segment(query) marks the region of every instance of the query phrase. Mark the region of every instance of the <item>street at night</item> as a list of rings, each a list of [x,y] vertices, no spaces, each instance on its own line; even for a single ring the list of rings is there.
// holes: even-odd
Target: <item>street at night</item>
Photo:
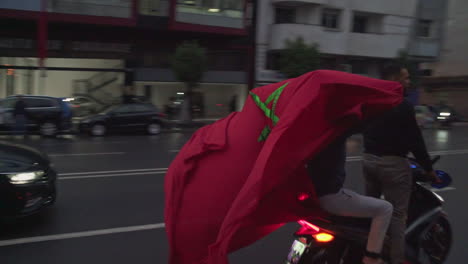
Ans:
[[[0,263],[17,264],[36,263],[41,264],[106,263],[121,264],[134,262],[139,264],[168,263],[168,246],[164,225],[164,178],[166,170],[178,151],[191,136],[191,131],[175,133],[167,132],[158,136],[120,135],[97,138],[82,136],[71,136],[53,139],[34,137],[24,140],[16,139],[16,142],[38,147],[49,155],[58,173],[58,196],[56,204],[39,215],[24,219],[13,224],[2,225],[0,233]],[[455,127],[448,129],[428,129],[423,131],[431,154],[443,156],[436,167],[451,173],[454,180],[453,188],[448,188],[438,193],[447,201],[444,207],[448,214],[453,229],[454,237],[453,246],[447,263],[452,264],[464,263],[466,255],[468,212],[464,209],[468,196],[463,187],[468,185],[468,180],[465,176],[468,172],[468,127]],[[287,255],[292,239],[292,234],[298,225],[292,222],[251,246],[230,255],[231,263],[282,263]],[[362,187],[359,136],[355,136],[349,145],[347,186],[362,193]],[[2,140],[13,140],[6,135]]]

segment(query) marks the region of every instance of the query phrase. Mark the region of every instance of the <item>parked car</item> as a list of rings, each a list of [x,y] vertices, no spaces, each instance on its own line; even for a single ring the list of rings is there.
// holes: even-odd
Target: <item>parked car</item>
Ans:
[[[62,100],[70,105],[73,113],[73,116],[80,117],[81,117],[97,113],[102,107],[102,106],[93,99],[89,97],[81,96],[77,96],[75,97],[63,98]]]
[[[129,104],[125,104],[113,106],[110,107],[99,114],[88,117],[81,121],[79,127],[81,132],[88,133],[93,136],[104,136],[110,132],[119,131],[123,131],[132,132],[138,130],[146,131],[148,134],[155,135],[160,133],[165,123],[165,115],[159,112],[154,105],[147,103],[133,103]]]
[[[0,219],[6,219],[22,217],[34,214],[55,203],[57,194],[56,187],[56,179],[57,175],[50,162],[47,156],[35,149],[26,146],[8,143],[4,142],[0,142]]]
[[[430,109],[428,106],[422,105],[417,105],[419,106],[415,106],[416,119],[419,126],[424,128],[433,126],[435,122],[435,118],[434,114]]]
[[[28,120],[27,126],[28,132],[38,132],[43,136],[54,136],[58,133],[70,130],[72,126],[72,119],[71,110],[68,105],[58,98],[43,96],[29,96],[22,96],[22,97],[26,105],[26,109]],[[0,129],[6,131],[10,131],[15,122],[13,115],[13,111],[19,96],[11,96],[0,101],[0,106],[3,110],[3,125],[0,125]]]

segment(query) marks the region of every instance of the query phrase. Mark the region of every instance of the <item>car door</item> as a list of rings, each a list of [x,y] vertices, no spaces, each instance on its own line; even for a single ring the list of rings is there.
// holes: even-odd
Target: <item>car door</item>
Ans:
[[[144,129],[151,121],[155,116],[156,115],[156,111],[154,107],[152,105],[148,104],[139,104],[135,105],[135,127],[140,129]]]
[[[130,129],[135,126],[136,121],[135,120],[135,109],[134,105],[130,104],[126,104],[118,107],[115,109],[110,113],[109,122],[111,129],[118,130],[126,130]]]
[[[28,113],[29,121],[30,125],[39,125],[45,122],[49,122],[58,123],[60,115],[60,110],[54,100],[48,98],[34,97],[26,97],[25,100],[26,105],[26,109]]]

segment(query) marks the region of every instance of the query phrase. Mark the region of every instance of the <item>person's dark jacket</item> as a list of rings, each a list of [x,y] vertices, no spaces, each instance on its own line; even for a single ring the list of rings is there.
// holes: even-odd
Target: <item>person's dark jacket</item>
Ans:
[[[432,171],[432,163],[429,155],[420,129],[416,121],[414,107],[409,101],[403,99],[402,103],[368,125],[364,131],[364,152],[370,154],[378,156],[398,156],[405,157],[411,152],[417,160],[426,171]]]

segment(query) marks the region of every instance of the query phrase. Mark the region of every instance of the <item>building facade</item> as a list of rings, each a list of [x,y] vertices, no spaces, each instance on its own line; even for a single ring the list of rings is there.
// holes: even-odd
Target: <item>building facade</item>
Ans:
[[[203,96],[207,116],[222,116],[227,112],[230,100],[237,94],[239,110],[247,93],[249,82],[253,83],[253,62],[249,59],[254,50],[251,28],[252,3],[250,1],[214,0],[42,0],[43,7],[41,1],[33,0],[17,1],[8,0],[0,2],[0,22],[8,27],[3,28],[0,37],[0,97],[16,94],[42,94],[60,97],[66,97],[78,94],[88,94],[102,101],[110,97],[117,97],[121,95],[124,86],[130,82],[136,87],[137,95],[145,96],[162,109],[172,98],[184,92],[185,88],[175,77],[170,68],[171,56],[179,44],[186,40],[196,40],[206,49],[208,58],[208,69],[197,91]],[[38,38],[38,23],[45,13],[47,24],[47,41],[46,78],[39,71],[38,49],[40,45]]]
[[[396,58],[400,51],[407,51],[412,58],[422,62],[436,60],[439,54],[440,44],[440,31],[444,18],[441,14],[444,9],[445,1],[439,0],[422,1],[415,0],[403,1],[367,0],[266,0],[259,1],[256,40],[257,44],[256,79],[258,83],[266,83],[275,82],[284,78],[279,71],[278,62],[281,50],[285,48],[285,40],[301,37],[309,44],[317,43],[321,56],[321,68],[332,69],[340,69],[355,73],[378,78],[381,65],[386,61]]]
[[[422,95],[421,101],[427,104],[435,105],[442,103],[451,106],[464,120],[468,120],[468,85],[468,49],[466,48],[468,41],[468,36],[466,33],[466,26],[468,23],[468,2],[461,0],[450,0],[448,4],[447,20],[444,25],[444,37],[440,54],[440,58],[437,62],[427,63],[423,65],[427,76],[423,81],[424,92]]]

